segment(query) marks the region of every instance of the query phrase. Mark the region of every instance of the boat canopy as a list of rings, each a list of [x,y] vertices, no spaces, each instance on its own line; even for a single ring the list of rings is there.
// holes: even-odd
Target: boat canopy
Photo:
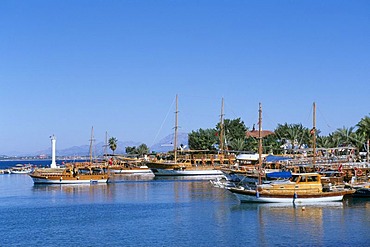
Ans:
[[[283,161],[290,160],[293,158],[280,156],[269,155],[265,157],[265,162],[274,162]]]
[[[236,159],[240,160],[244,160],[257,161],[259,158],[259,154],[240,154],[236,156]]]
[[[292,177],[292,173],[289,171],[283,171],[279,172],[276,172],[266,173],[266,177],[269,178],[275,178],[288,179]]]

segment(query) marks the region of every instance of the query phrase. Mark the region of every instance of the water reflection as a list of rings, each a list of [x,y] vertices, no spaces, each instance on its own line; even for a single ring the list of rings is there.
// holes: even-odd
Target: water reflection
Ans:
[[[109,183],[113,183],[130,182],[135,182],[152,181],[154,178],[154,174],[150,174],[151,173],[147,174],[116,174],[111,177],[109,181]]]
[[[162,176],[158,177],[153,174],[115,174],[110,178],[109,183],[132,182],[148,181],[163,182],[182,182],[203,181],[208,181],[212,179],[224,177],[221,175],[217,175],[195,176]]]
[[[297,245],[310,245],[310,239],[314,238],[316,244],[325,245],[323,242],[325,238],[324,233],[324,222],[328,220],[325,216],[329,213],[335,215],[339,215],[343,214],[343,208],[345,207],[345,203],[341,202],[328,202],[324,203],[314,203],[302,205],[295,205],[291,203],[272,203],[260,204],[252,203],[235,205],[231,207],[231,211],[235,211],[255,215],[255,219],[257,223],[255,231],[262,246],[274,240],[271,237],[271,232],[280,232],[281,236],[276,237],[281,241],[300,236],[298,239],[302,241]]]
[[[159,176],[154,177],[154,180],[157,181],[181,181],[185,182],[194,181],[208,181],[213,179],[222,178],[225,176],[221,175],[198,175],[196,176]]]
[[[44,192],[57,191],[61,191],[65,193],[73,193],[71,194],[78,193],[84,193],[90,191],[100,190],[108,186],[104,183],[99,183],[97,184],[34,184],[32,188],[33,192]]]

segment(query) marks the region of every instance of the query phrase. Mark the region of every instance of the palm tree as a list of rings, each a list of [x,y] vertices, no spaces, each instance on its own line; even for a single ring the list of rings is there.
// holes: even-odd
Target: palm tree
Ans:
[[[309,129],[305,127],[304,128],[302,124],[289,124],[285,123],[284,125],[278,124],[278,125],[274,132],[275,132],[276,136],[280,139],[282,143],[281,144],[283,145],[289,143],[292,145],[293,150],[298,147],[302,144],[308,144],[310,141],[310,133]]]
[[[353,142],[353,144],[357,149],[359,151],[366,149],[365,145],[364,145],[367,141],[365,134],[361,132],[357,132],[357,131],[352,134]]]
[[[149,149],[146,144],[142,144],[138,146],[137,151],[139,155],[140,156],[141,156],[145,154],[149,153]]]
[[[317,146],[323,148],[328,148],[332,147],[332,143],[329,137],[327,136],[318,136],[317,140],[316,140],[317,142]]]
[[[238,138],[230,141],[230,146],[233,150],[237,150],[240,151],[245,150],[246,146],[245,138]]]
[[[367,144],[366,143],[367,158],[367,162],[369,162],[369,155],[370,137],[370,118],[369,116],[365,116],[365,117],[361,119],[359,123],[357,125],[358,129],[357,132],[360,133],[365,136]]]
[[[111,137],[108,142],[109,146],[113,153],[114,156],[114,151],[115,151],[117,147],[117,143],[118,141],[115,137]]]
[[[333,134],[334,137],[335,135],[338,139],[341,146],[356,146],[356,140],[354,137],[354,127],[350,127],[348,128],[344,127],[342,128],[338,128]]]

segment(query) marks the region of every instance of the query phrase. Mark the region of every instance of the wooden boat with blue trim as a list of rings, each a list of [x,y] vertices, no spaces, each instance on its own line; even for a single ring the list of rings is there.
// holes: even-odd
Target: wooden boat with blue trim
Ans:
[[[234,187],[228,187],[227,189],[235,195],[236,195],[241,202],[251,202],[274,203],[309,203],[322,202],[341,201],[345,195],[353,194],[356,191],[352,189],[341,189],[329,188],[326,192],[323,188],[321,181],[321,175],[317,173],[301,173],[297,174],[292,174],[292,179],[287,181],[273,181],[269,183],[260,184],[253,188],[248,188],[244,186]]]
[[[251,202],[274,203],[307,203],[326,202],[341,201],[345,195],[353,194],[356,190],[334,187],[329,187],[324,190],[320,174],[315,172],[309,173],[293,173],[292,178],[286,181],[273,181],[269,183],[261,183],[262,163],[262,138],[259,134],[259,162],[257,169],[259,172],[259,183],[252,188],[248,186],[226,187],[227,191],[228,190],[238,197],[241,202]],[[315,119],[315,102],[313,108],[314,116],[313,137],[313,150],[315,150],[315,138],[316,134]],[[261,124],[262,120],[262,108],[260,102],[259,107],[259,133],[261,133],[262,128]],[[315,165],[315,155],[312,163]]]

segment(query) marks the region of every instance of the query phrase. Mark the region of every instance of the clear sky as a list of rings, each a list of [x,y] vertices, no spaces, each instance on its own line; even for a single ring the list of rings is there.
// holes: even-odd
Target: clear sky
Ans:
[[[95,141],[105,141],[105,132],[121,141],[133,141],[142,142],[150,146],[174,131],[175,94],[179,94],[179,124],[181,132],[215,127],[220,117],[222,96],[225,101],[225,118],[234,119],[240,117],[249,128],[258,121],[258,102],[263,105],[263,128],[272,130],[280,123],[301,123],[307,127],[312,127],[312,102],[317,103],[317,127],[326,135],[339,128],[355,126],[362,118],[370,113],[370,1],[313,0],[289,1],[166,0],[138,1],[130,0],[65,0],[61,1],[39,0],[1,0],[0,8],[0,154],[39,151],[50,147],[49,135],[56,134],[58,149],[89,144],[91,127],[94,126]]]

